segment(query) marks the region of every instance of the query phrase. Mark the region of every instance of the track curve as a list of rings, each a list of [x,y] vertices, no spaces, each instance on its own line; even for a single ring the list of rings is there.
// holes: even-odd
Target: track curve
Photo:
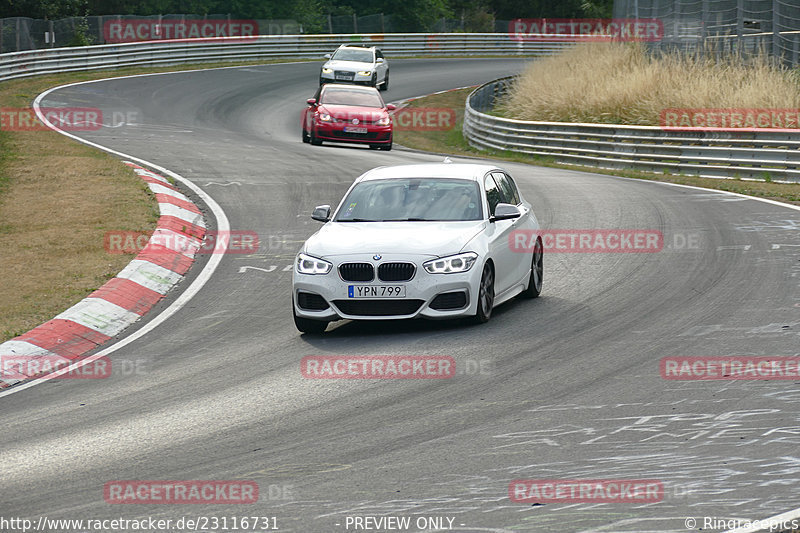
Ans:
[[[685,531],[685,516],[762,518],[795,507],[799,490],[791,480],[798,472],[798,386],[792,381],[663,381],[658,359],[668,356],[717,355],[800,355],[800,214],[796,210],[715,192],[505,162],[546,228],[649,228],[664,232],[665,250],[656,254],[547,254],[543,297],[504,305],[486,326],[457,323],[341,324],[321,338],[297,335],[290,314],[290,264],[300,242],[318,227],[308,216],[313,205],[337,202],[355,176],[374,166],[440,160],[438,156],[397,149],[387,154],[340,146],[311,147],[300,143],[299,113],[316,88],[316,65],[304,63],[221,69],[111,80],[55,90],[42,105],[96,106],[108,111],[135,111],[136,124],[85,133],[81,137],[172,169],[202,188],[226,211],[232,229],[258,231],[263,246],[256,256],[226,255],[205,288],[163,325],[110,356],[119,369],[137,367],[104,380],[61,380],[0,398],[5,429],[0,436],[0,476],[3,516],[83,518],[275,515],[282,531],[311,532],[345,531],[345,516],[452,516],[455,531],[580,531],[604,526],[604,531]],[[461,374],[448,381],[345,382],[302,380],[298,363],[303,356],[336,354],[451,355],[461,364],[486,362],[482,374]],[[248,479],[260,484],[261,502],[250,505],[109,505],[103,501],[103,484],[124,479]],[[656,505],[617,504],[521,505],[508,500],[508,482],[517,479],[661,479],[667,488],[664,501]],[[525,62],[516,59],[394,60],[388,101],[485,81],[520,70]],[[697,248],[679,247],[686,237],[697,238]]]

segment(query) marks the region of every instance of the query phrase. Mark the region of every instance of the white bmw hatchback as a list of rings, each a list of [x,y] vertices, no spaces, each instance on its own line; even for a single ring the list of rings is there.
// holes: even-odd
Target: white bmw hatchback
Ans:
[[[311,217],[325,224],[306,241],[296,258],[293,273],[293,313],[296,326],[303,333],[322,333],[329,322],[340,319],[367,320],[403,319],[421,317],[432,319],[474,317],[479,323],[488,321],[494,307],[518,295],[534,298],[542,291],[543,271],[541,238],[536,237],[539,225],[530,205],[522,198],[512,177],[503,169],[483,164],[434,163],[375,168],[356,179],[333,214],[329,205],[317,206]],[[521,250],[512,243],[517,233],[522,233],[529,245]]]

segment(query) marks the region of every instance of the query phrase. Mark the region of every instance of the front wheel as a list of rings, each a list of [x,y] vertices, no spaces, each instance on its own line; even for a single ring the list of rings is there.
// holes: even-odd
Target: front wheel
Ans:
[[[327,327],[328,323],[327,321],[323,321],[308,319],[302,317],[298,317],[294,309],[294,302],[292,303],[293,309],[293,316],[296,327],[300,332],[310,334],[320,334],[324,332]]]
[[[304,143],[308,143],[310,142],[310,138],[308,134],[304,128],[302,131],[302,142]]]
[[[379,91],[384,91],[388,90],[389,86],[389,72],[387,71],[383,82],[380,87]]]
[[[318,139],[314,133],[314,130],[312,129],[309,135],[309,142],[313,145],[318,146],[322,145],[322,141]]]
[[[494,272],[490,263],[487,262],[484,266],[479,288],[476,316],[474,317],[476,322],[481,323],[488,322],[492,313],[494,301]]]
[[[525,298],[536,298],[540,295],[543,285],[543,247],[541,238],[537,238],[534,248],[533,253],[530,277],[528,287],[522,294]]]
[[[392,145],[393,141],[391,137],[388,143],[379,145],[377,145],[379,149],[386,151],[390,151],[392,149]]]

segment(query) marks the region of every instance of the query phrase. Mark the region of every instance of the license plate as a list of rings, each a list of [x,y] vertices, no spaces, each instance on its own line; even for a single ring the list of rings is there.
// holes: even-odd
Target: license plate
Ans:
[[[354,76],[354,75],[350,74],[352,75],[337,75],[336,74],[335,79],[340,80],[353,80]]]
[[[348,298],[360,299],[381,298],[405,298],[405,286],[371,285],[350,285],[348,288]]]
[[[365,127],[359,127],[345,126],[343,131],[350,133],[357,133],[364,134],[368,132],[368,129]]]

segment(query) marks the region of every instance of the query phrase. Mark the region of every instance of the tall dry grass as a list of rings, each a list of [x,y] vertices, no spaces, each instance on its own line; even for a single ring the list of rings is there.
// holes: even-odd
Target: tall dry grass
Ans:
[[[499,104],[497,110],[504,116],[525,120],[658,125],[662,108],[800,108],[800,85],[792,72],[774,67],[765,55],[746,60],[731,55],[718,61],[710,54],[703,57],[672,53],[656,56],[648,54],[642,46],[628,43],[593,43],[577,46],[558,55],[535,61],[520,75],[509,94]]]

